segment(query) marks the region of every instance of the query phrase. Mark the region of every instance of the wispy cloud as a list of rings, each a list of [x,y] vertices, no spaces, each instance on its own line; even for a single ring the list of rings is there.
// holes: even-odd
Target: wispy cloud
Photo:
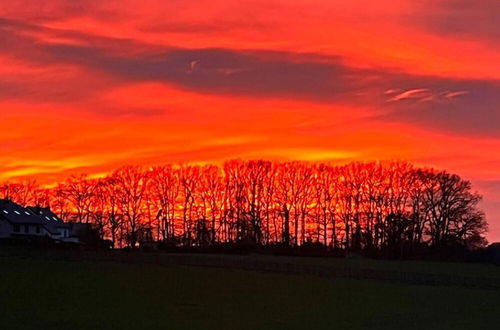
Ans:
[[[398,101],[408,99],[414,99],[425,100],[431,95],[429,90],[425,88],[421,88],[419,89],[412,89],[404,91],[400,93],[398,92],[393,92],[397,95],[395,95],[388,99],[389,103],[391,101]],[[393,94],[392,90],[388,90],[384,93],[387,94]]]

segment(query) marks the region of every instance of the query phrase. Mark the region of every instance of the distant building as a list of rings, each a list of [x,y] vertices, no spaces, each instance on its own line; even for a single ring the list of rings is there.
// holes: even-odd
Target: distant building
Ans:
[[[48,208],[43,208],[39,206],[29,207],[23,207],[15,203],[8,199],[0,199],[0,238],[48,238],[56,241],[74,243],[79,243],[80,239],[75,227],[68,223],[64,223],[61,219]]]

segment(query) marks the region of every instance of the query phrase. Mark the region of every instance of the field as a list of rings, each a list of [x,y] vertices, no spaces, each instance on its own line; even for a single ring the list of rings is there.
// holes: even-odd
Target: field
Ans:
[[[0,322],[2,329],[214,329],[438,329],[495,329],[500,321],[500,291],[443,286],[413,285],[370,280],[333,279],[302,275],[277,274],[227,269],[173,266],[167,267],[153,264],[57,260],[7,255],[0,256]],[[483,266],[464,265],[470,275],[482,273]],[[386,262],[369,261],[371,267],[388,267]],[[438,272],[445,272],[443,264],[437,264]],[[451,272],[461,266],[450,264]],[[495,267],[490,273],[496,276],[499,269]]]

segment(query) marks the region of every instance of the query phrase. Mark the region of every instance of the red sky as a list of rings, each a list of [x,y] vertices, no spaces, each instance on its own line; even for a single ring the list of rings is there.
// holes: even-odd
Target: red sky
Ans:
[[[490,241],[500,240],[500,36],[500,6],[497,0],[350,0],[239,0],[115,0],[47,0],[43,1],[9,0],[0,2],[0,180],[34,177],[43,183],[55,182],[75,173],[101,174],[124,164],[159,164],[171,162],[216,162],[231,158],[260,159],[326,160],[342,163],[354,160],[407,160],[419,165],[446,169],[471,180],[485,198],[483,205],[491,226]]]

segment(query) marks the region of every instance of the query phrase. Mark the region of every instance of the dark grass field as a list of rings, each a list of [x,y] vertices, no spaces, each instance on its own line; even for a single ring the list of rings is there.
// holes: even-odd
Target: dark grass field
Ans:
[[[365,280],[344,280],[220,269],[175,267],[105,262],[88,262],[54,261],[2,256],[0,260],[0,329],[203,329],[452,329],[497,329],[500,323],[500,291],[438,286],[417,286]]]

